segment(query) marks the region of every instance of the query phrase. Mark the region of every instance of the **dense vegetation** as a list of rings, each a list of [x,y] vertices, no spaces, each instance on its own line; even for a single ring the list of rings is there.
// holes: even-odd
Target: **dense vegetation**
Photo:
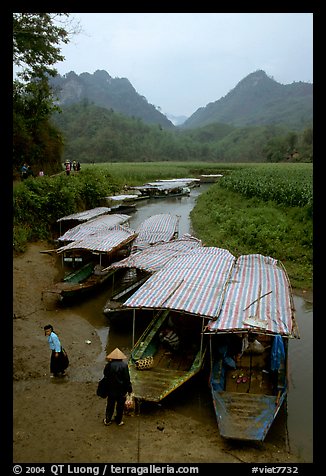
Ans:
[[[212,124],[201,128],[190,130],[165,130],[159,126],[147,125],[142,120],[128,117],[84,101],[83,103],[64,107],[61,114],[56,114],[53,119],[56,127],[63,131],[65,148],[63,156],[64,160],[73,160],[77,157],[79,161],[86,163],[127,162],[184,161],[223,162],[312,162],[312,129],[308,128],[301,132],[293,132],[284,127],[270,126],[257,126],[238,128],[224,124]]]
[[[293,287],[312,289],[313,236],[313,222],[312,218],[313,204],[312,181],[312,167],[308,164],[278,164],[270,165],[260,164],[235,169],[209,189],[207,193],[200,196],[195,209],[191,212],[192,226],[198,236],[204,241],[207,246],[218,246],[226,248],[236,255],[252,253],[258,253],[276,258],[282,261],[288,271]]]
[[[68,14],[30,13],[13,13],[13,62],[15,66],[21,68],[13,84],[13,168],[15,172],[26,162],[33,167],[47,169],[48,173],[60,170],[62,150],[62,138],[61,133],[51,122],[52,113],[56,108],[49,83],[48,78],[55,75],[56,71],[52,66],[57,62],[63,60],[58,44],[68,42],[68,32],[61,26],[55,24],[55,20],[66,17]]]
[[[196,176],[203,173],[220,173],[224,176],[218,183],[211,186],[207,192],[201,195],[191,215],[193,227],[197,236],[207,245],[225,248],[235,255],[250,253],[259,253],[279,259],[285,264],[293,286],[312,289],[312,164],[206,164],[198,163],[120,164],[84,165],[80,172],[67,176],[63,173],[54,177],[44,177],[30,178],[18,184],[14,189],[14,251],[23,252],[28,241],[42,239],[51,240],[58,231],[56,219],[89,208],[105,204],[102,197],[120,192],[125,185],[137,185],[156,179]],[[266,176],[268,180],[261,180]]]

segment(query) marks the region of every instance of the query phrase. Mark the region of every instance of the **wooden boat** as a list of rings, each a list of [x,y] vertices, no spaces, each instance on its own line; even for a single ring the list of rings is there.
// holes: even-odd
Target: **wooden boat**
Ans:
[[[167,261],[165,265],[151,276],[133,295],[124,302],[123,306],[133,310],[135,323],[135,314],[137,310],[141,312],[149,310],[158,312],[132,350],[129,366],[135,394],[137,399],[155,402],[159,401],[195,375],[201,370],[206,350],[203,332],[205,319],[213,315],[219,310],[223,297],[225,282],[228,278],[235,259],[227,250],[210,247],[198,246],[187,252],[178,254]],[[162,348],[159,337],[160,330],[167,324],[176,332],[181,342],[180,353],[172,354],[166,353],[166,349]],[[137,370],[136,363],[140,358],[154,356],[154,365],[152,369],[144,371]]]
[[[220,174],[203,174],[199,176],[199,179],[201,183],[214,183],[218,181],[224,175]]]
[[[129,361],[129,370],[135,396],[138,402],[146,401],[149,402],[159,402],[164,398],[198,373],[202,368],[206,351],[206,347],[203,343],[201,331],[201,324],[197,318],[187,316],[187,317],[166,310],[158,312],[132,349]],[[164,346],[161,341],[159,334],[167,325],[172,327],[178,335],[180,339],[180,348],[177,350],[172,350]],[[150,369],[142,370],[138,370],[137,366],[137,362],[148,357],[153,357],[153,365]]]
[[[106,203],[109,205],[111,213],[130,213],[136,211],[136,205],[134,202],[138,200],[138,194],[121,194],[119,195],[106,196],[105,199]]]
[[[290,284],[284,267],[274,259],[260,255],[245,255],[238,258],[226,290],[223,304],[219,315],[209,323],[205,331],[210,337],[211,374],[210,379],[210,387],[218,426],[221,436],[227,439],[258,441],[264,440],[280,409],[287,397],[288,389],[287,373],[288,369],[288,355],[289,339],[299,337],[295,319],[293,299]]]
[[[136,230],[137,236],[132,245],[131,254],[154,245],[171,241],[177,239],[179,234],[179,229],[178,231],[180,217],[176,215],[172,215],[167,213],[164,213],[151,216],[142,222]]]
[[[190,194],[190,188],[182,181],[178,182],[174,181],[160,181],[149,183],[142,186],[132,187],[143,195],[150,198],[166,198],[173,197],[186,196]]]
[[[151,273],[133,268],[128,269],[124,268],[111,268],[111,271],[114,276],[113,278],[114,282],[118,282],[118,285],[113,284],[113,289],[103,308],[103,313],[109,318],[111,322],[120,321],[120,315],[117,315],[117,311],[120,312],[122,307],[122,303],[146,281],[151,275]]]
[[[179,238],[154,244],[129,255],[128,257],[112,264],[110,268],[116,271],[113,277],[113,289],[103,308],[103,313],[113,322],[118,324],[121,320],[121,311],[129,310],[123,307],[123,302],[140,287],[152,274],[160,269],[169,261],[173,258],[187,253],[196,248],[202,246],[202,242],[189,234],[185,234]],[[137,246],[143,245],[148,239],[143,236],[144,240],[139,241]],[[133,249],[138,236],[132,244]],[[170,234],[165,237],[170,238]],[[164,237],[160,234],[161,239]]]
[[[203,334],[209,337],[211,370],[210,385],[214,408],[220,433],[224,438],[255,441],[263,441],[287,396],[288,389],[287,374],[289,339],[299,337],[290,282],[283,265],[274,259],[257,254],[241,256],[237,259],[226,250],[213,247],[199,247],[182,256],[172,259],[161,269],[151,277],[125,302],[123,306],[138,309],[158,309],[179,312],[185,316],[200,316],[209,320],[203,329]],[[146,396],[145,390],[141,385],[144,377],[131,366],[134,379],[140,379],[136,387],[138,394]],[[141,353],[141,341],[151,354],[145,339],[152,340],[148,334],[137,343],[137,353],[132,356],[133,360],[146,353]],[[246,338],[253,341],[250,347],[245,346]],[[156,334],[153,328],[152,335]]]
[[[159,243],[164,243],[174,241],[178,236],[178,226],[180,217],[169,214],[157,214],[151,216],[142,222],[136,231],[137,235],[131,246],[131,251],[132,257],[136,253]],[[137,267],[136,263],[137,259],[130,258],[128,267],[125,262],[121,265],[117,264],[116,272],[120,268],[119,273],[116,273],[115,280],[118,284],[113,291],[104,306],[103,310],[104,314],[109,315],[112,322],[114,315],[111,311],[115,311],[121,307],[121,303],[145,282],[152,273],[147,269]],[[190,243],[189,238],[186,242]]]
[[[109,269],[108,265],[114,261],[120,256],[130,254],[132,241],[137,237],[136,232],[120,225],[118,225],[108,230],[101,230],[96,233],[92,233],[57,249],[57,254],[73,255],[76,253],[83,255],[83,262],[87,262],[84,266],[72,272],[62,280],[43,291],[42,295],[45,293],[52,293],[57,294],[60,300],[68,301],[76,298],[100,287],[114,274],[114,270]],[[95,257],[97,261],[95,264]]]
[[[88,235],[107,231],[113,228],[118,225],[127,225],[130,218],[130,215],[120,214],[110,214],[106,213],[79,224],[73,227],[68,229],[65,233],[58,238],[58,242],[61,244],[67,243],[81,239]]]
[[[79,224],[84,223],[88,221],[98,217],[110,213],[110,207],[97,207],[95,208],[86,210],[62,217],[57,220],[57,223],[59,223],[60,229],[60,237],[63,232]]]
[[[56,283],[42,292],[42,296],[45,293],[50,293],[57,294],[60,301],[64,301],[66,303],[81,297],[100,287],[112,276],[113,272],[107,271],[105,272],[101,271],[101,266],[93,264],[95,262],[90,262],[79,269],[75,270],[68,275],[61,281]]]

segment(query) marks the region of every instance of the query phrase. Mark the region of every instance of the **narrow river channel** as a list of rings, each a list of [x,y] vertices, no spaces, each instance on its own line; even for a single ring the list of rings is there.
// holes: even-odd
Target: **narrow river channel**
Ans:
[[[300,339],[294,339],[290,341],[289,350],[289,393],[286,407],[277,417],[266,438],[270,442],[284,440],[284,445],[307,462],[313,462],[313,309],[312,304],[306,301],[301,296],[295,296],[294,300],[300,335]],[[111,349],[117,346],[126,352],[130,351],[132,343],[131,338],[131,323],[123,328],[112,326],[102,311],[108,295],[108,289],[103,291],[85,302],[74,307],[77,311],[93,325],[100,337],[103,345],[103,353],[98,357],[99,369],[102,367],[107,347]],[[158,213],[168,213],[180,216],[179,227],[179,237],[186,233],[193,234],[189,214],[194,207],[198,196],[206,190],[211,185],[205,184],[191,190],[190,196],[161,199],[147,199],[137,202],[136,212],[131,213],[130,227],[135,229],[147,218]],[[208,376],[204,371],[202,375],[165,399],[161,404],[174,409],[178,412],[206,422],[209,427],[216,427],[216,421],[208,386]],[[135,337],[138,338],[145,327],[145,323],[138,323]]]

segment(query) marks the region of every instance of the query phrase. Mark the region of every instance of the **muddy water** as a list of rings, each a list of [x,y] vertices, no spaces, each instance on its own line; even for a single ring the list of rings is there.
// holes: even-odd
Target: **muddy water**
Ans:
[[[300,297],[295,295],[295,303],[296,313],[301,339],[290,340],[289,351],[289,392],[287,404],[278,415],[266,438],[270,442],[277,442],[284,441],[284,446],[307,462],[313,462],[313,431],[312,427],[313,417],[313,392],[312,388],[313,362],[313,343],[312,326],[313,312],[312,305]],[[117,346],[129,355],[132,344],[132,317],[125,318],[123,327],[110,325],[110,320],[101,312],[108,296],[109,288],[77,306],[73,308],[93,325],[101,339],[103,346],[102,354],[98,356],[98,365],[97,372],[102,370],[107,348],[111,349]],[[202,374],[186,384],[165,399],[161,404],[175,411],[205,422],[212,431],[216,431],[216,421],[210,396],[208,384],[208,372],[204,370]],[[185,233],[192,233],[189,214],[194,206],[198,195],[207,189],[210,185],[204,185],[191,190],[190,197],[177,197],[173,198],[144,200],[137,203],[137,210],[131,214],[130,224],[131,228],[136,229],[140,223],[150,216],[160,213],[170,213],[180,216],[179,227],[179,236]],[[135,341],[140,336],[148,323],[136,318]]]

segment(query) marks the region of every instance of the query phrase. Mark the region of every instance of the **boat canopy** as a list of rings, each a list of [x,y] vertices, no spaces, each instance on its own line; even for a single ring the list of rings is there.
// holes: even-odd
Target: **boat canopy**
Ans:
[[[175,215],[173,216],[169,214],[157,214],[150,217],[141,223],[139,227],[136,230],[138,235],[133,243],[131,253],[138,251],[157,243],[163,242],[167,242],[178,236],[178,226],[180,217]]]
[[[165,266],[145,282],[129,299],[124,302],[123,306],[133,308],[164,309],[175,310],[210,318],[218,315],[222,304],[226,284],[229,278],[235,258],[228,250],[212,247],[204,247],[200,246],[182,255],[169,260]]]
[[[118,195],[106,196],[105,199],[106,199],[113,202],[120,202],[134,200],[138,198],[138,195],[134,194],[120,194],[122,195]]]
[[[115,269],[124,268],[134,268],[150,272],[155,272],[162,268],[167,262],[174,258],[183,254],[187,254],[195,248],[202,246],[202,242],[196,238],[188,234],[184,234],[181,238],[173,240],[168,242],[156,244],[143,250],[137,252],[122,260],[113,263],[109,268]]]
[[[275,259],[258,254],[243,255],[236,259],[229,251],[214,247],[198,247],[187,253],[172,258],[128,299],[123,303],[124,307],[174,310],[209,318],[204,333],[248,332],[252,331],[262,333],[292,337],[299,337],[297,327],[291,286],[286,272],[282,264]]]
[[[178,183],[178,184],[182,183],[184,187],[185,186],[192,186],[200,182],[200,179],[194,178],[177,178],[173,179],[163,179],[157,180],[153,182],[149,182],[145,185],[153,185],[165,183],[169,183],[173,185],[173,184]]]
[[[232,275],[227,285],[224,302],[218,315],[208,323],[206,331],[212,333],[233,331],[254,331],[291,337],[298,337],[295,319],[293,298],[289,280],[283,265],[275,259],[258,254],[243,255],[238,258],[233,269]]]
[[[81,222],[85,222],[102,215],[106,214],[110,212],[110,208],[106,207],[98,207],[91,209],[87,210],[77,213],[62,217],[57,220],[57,222],[68,221],[73,220]]]
[[[86,234],[79,239],[57,249],[57,253],[61,253],[63,252],[84,249],[93,252],[98,252],[109,253],[118,250],[129,243],[136,238],[137,235],[135,231],[121,225],[117,225],[109,229],[96,230],[92,233]]]
[[[131,187],[133,189],[138,190],[144,192],[149,191],[147,192],[161,191],[163,192],[168,191],[172,191],[180,189],[183,189],[186,185],[184,184],[186,183],[181,181],[177,182],[173,182],[169,181],[170,182],[156,182],[148,183],[144,185]]]
[[[58,241],[64,242],[81,240],[87,236],[101,231],[105,231],[105,232],[109,229],[118,225],[126,223],[130,219],[130,215],[118,214],[106,214],[108,215],[101,216],[80,224],[66,231],[63,235],[58,238]]]

